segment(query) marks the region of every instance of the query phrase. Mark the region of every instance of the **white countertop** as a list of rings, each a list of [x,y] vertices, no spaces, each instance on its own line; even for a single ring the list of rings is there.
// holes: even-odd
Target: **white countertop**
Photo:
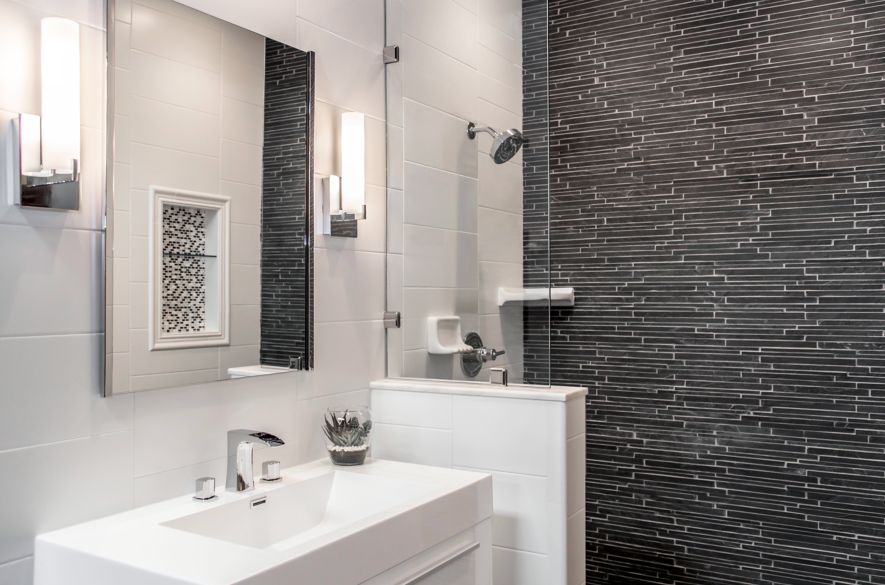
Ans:
[[[196,502],[188,495],[37,536],[34,582],[38,585],[208,585],[302,583],[305,575],[320,575],[337,585],[356,585],[372,575],[398,563],[491,516],[491,478],[484,474],[372,459],[362,466],[340,468],[324,460],[283,470],[281,483],[257,485],[254,491],[238,494],[217,490],[218,498],[210,502]],[[341,527],[301,543],[282,547],[254,548],[169,527],[173,521],[244,500],[252,501],[265,495],[272,502],[276,491],[328,473],[365,474],[413,487],[414,495],[380,513],[341,523]],[[401,498],[396,489],[388,497]]]
[[[563,402],[585,397],[588,392],[585,387],[545,386],[521,384],[512,384],[507,386],[493,385],[487,382],[471,381],[457,381],[405,378],[389,378],[370,382],[370,389],[386,390],[493,397],[536,400],[557,401]]]

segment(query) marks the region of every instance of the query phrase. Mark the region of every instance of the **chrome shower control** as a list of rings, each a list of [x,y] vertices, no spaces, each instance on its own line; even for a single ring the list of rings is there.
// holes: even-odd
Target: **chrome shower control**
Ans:
[[[196,480],[195,487],[195,493],[193,497],[194,500],[203,501],[208,501],[213,500],[217,497],[215,493],[215,477],[201,477]]]
[[[469,377],[473,378],[477,377],[485,363],[496,360],[500,356],[506,354],[506,350],[499,350],[485,347],[481,338],[477,332],[469,332],[464,339],[464,343],[474,349],[461,353],[461,359],[462,371]]]
[[[262,481],[267,482],[276,482],[281,480],[281,466],[279,461],[275,460],[271,460],[263,463],[262,466]]]

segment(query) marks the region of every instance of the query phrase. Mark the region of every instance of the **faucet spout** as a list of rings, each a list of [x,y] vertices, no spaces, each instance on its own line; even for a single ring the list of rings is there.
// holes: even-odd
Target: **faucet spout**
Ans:
[[[253,453],[255,445],[274,447],[285,445],[283,440],[269,433],[244,429],[228,430],[227,439],[228,445],[227,454],[228,458],[226,490],[239,493],[254,489]]]

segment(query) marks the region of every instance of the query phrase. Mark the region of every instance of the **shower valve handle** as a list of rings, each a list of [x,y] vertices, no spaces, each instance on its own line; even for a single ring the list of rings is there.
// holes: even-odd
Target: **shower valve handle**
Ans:
[[[506,350],[499,350],[492,348],[481,347],[473,350],[472,354],[473,353],[484,362],[494,361],[500,356],[506,354]]]

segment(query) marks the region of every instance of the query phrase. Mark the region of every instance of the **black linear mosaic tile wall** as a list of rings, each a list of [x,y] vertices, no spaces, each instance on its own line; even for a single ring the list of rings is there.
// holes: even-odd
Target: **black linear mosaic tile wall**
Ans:
[[[795,585],[885,583],[885,100],[885,2],[878,0],[751,1],[669,0],[553,0],[549,1],[551,234],[552,282],[577,287],[577,307],[554,311],[552,326],[552,382],[588,385],[587,583]],[[532,370],[532,334],[527,334],[527,368]]]
[[[266,42],[262,217],[261,278],[261,364],[290,367],[290,358],[303,357],[308,368],[312,362],[312,268],[309,232],[312,222],[308,182],[313,174],[310,140],[312,135],[313,73],[313,55],[267,38]]]

